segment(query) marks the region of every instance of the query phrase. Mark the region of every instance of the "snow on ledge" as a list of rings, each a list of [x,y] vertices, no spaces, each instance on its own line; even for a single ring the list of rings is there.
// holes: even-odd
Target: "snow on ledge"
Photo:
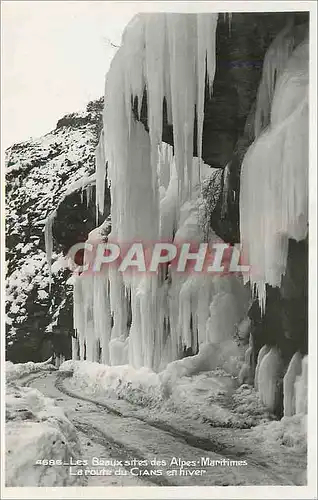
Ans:
[[[59,371],[73,373],[72,382],[72,387],[77,390],[82,390],[87,394],[107,393],[109,395],[120,399],[124,399],[141,404],[150,405],[155,401],[159,401],[163,400],[161,383],[159,375],[146,368],[134,369],[131,365],[113,366],[105,365],[95,362],[67,360],[60,366]]]

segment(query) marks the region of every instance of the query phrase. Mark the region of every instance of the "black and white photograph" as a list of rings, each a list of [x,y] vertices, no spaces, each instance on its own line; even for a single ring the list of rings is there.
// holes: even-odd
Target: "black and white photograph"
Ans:
[[[71,498],[147,498],[178,499],[317,498],[317,342],[317,145],[316,2],[209,1],[205,2],[45,1],[1,1],[1,176],[1,289],[2,499]]]

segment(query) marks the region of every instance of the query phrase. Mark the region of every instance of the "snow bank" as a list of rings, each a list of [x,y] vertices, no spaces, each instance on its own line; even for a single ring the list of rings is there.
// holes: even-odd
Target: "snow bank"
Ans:
[[[204,372],[222,368],[223,372],[229,375],[233,375],[234,367],[237,367],[240,363],[240,353],[237,347],[233,341],[229,340],[224,342],[209,344],[201,344],[198,355],[186,357],[182,359],[176,360],[168,364],[166,368],[159,375],[161,380],[166,391],[172,391],[174,385],[179,378],[197,375]]]
[[[157,374],[150,369],[143,367],[136,369],[129,365],[110,366],[92,362],[86,362],[70,360],[63,363],[60,367],[60,371],[73,372],[72,384],[77,388],[86,389],[91,393],[94,393],[102,391],[117,397],[123,397],[130,400],[133,398],[137,403],[141,400],[150,402],[165,399],[171,395],[178,380],[184,377],[188,378],[203,372],[209,371],[217,368],[221,347],[216,344],[206,344],[200,346],[199,354],[174,361],[168,364],[164,370]]]
[[[19,387],[12,383],[7,387],[6,396],[6,424],[5,428],[6,442],[6,457],[5,461],[6,473],[6,487],[45,486],[64,486],[81,485],[83,481],[76,476],[69,476],[69,466],[61,464],[69,463],[71,458],[75,460],[80,458],[80,448],[75,429],[71,423],[66,417],[62,409],[56,406],[52,399],[44,397],[38,390],[24,387]],[[60,461],[60,465],[56,465],[56,461]]]
[[[266,410],[254,389],[246,385],[242,389],[237,387],[237,382],[235,378],[231,376],[223,370],[213,370],[189,377],[182,377],[175,383],[170,396],[165,402],[163,408],[174,413],[186,414],[187,418],[205,422],[212,426],[242,428],[247,428],[269,420],[271,416]]]
[[[154,410],[157,417],[161,413],[171,413],[187,414],[188,418],[206,422],[214,426],[247,428],[269,420],[271,416],[262,404],[256,391],[252,388],[245,385],[237,388],[237,378],[217,367],[215,361],[218,355],[218,349],[214,346],[209,345],[196,356],[189,357],[170,363],[167,368],[158,374],[146,368],[135,369],[129,365],[119,366],[108,366],[93,362],[69,360],[61,365],[60,372],[70,372],[74,375],[68,382],[71,390],[96,396],[111,398],[124,399],[132,403]],[[211,350],[215,348],[214,356]]]
[[[233,395],[233,409],[240,417],[245,424],[246,427],[250,427],[254,426],[258,424],[267,422],[275,417],[268,411],[268,410],[261,400],[259,393],[255,389],[255,388],[247,384],[243,384],[237,389]]]
[[[67,360],[60,366],[59,371],[64,372],[72,372],[73,376],[71,380],[72,387],[76,390],[81,390],[90,395],[96,395],[105,394],[122,399],[126,399],[131,402],[140,404],[149,405],[162,401],[162,388],[159,376],[148,368],[141,368],[137,370],[128,365],[116,366],[111,366],[100,364],[95,362]]]
[[[26,363],[19,363],[15,364],[10,361],[6,361],[5,366],[6,380],[9,382],[13,380],[35,372],[56,370],[56,367],[50,363],[51,358],[45,362],[39,363],[35,363],[31,361]]]
[[[283,446],[297,452],[305,452],[307,447],[307,416],[303,414],[299,414],[291,417],[284,417],[279,421],[268,422],[257,426],[251,431],[251,438],[256,440],[258,442],[262,443],[262,447],[270,453],[276,448]]]

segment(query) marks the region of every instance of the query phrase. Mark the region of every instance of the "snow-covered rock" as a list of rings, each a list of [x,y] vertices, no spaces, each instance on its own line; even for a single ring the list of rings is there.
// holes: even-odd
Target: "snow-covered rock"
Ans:
[[[44,397],[38,390],[24,387],[19,387],[13,383],[7,385],[6,396],[6,422],[5,431],[6,447],[5,451],[6,487],[24,486],[79,486],[83,484],[82,480],[77,476],[70,476],[68,464],[71,459],[75,460],[82,456],[75,429],[61,408],[57,407],[52,399]]]
[[[13,361],[24,362],[29,360],[40,361],[52,353],[52,335],[46,335],[46,331],[50,333],[62,320],[65,334],[72,329],[71,306],[72,296],[70,287],[64,287],[69,273],[61,268],[62,254],[53,252],[53,268],[54,272],[51,289],[49,287],[50,278],[45,249],[43,231],[47,217],[64,197],[76,187],[80,191],[84,181],[94,172],[95,158],[94,154],[100,128],[102,101],[88,104],[86,111],[69,115],[61,119],[54,130],[40,138],[13,145],[6,152],[6,247],[7,271],[6,282],[7,358]],[[68,224],[64,216],[64,231],[69,234]],[[62,353],[68,355],[63,344]],[[64,310],[68,313],[63,317]]]

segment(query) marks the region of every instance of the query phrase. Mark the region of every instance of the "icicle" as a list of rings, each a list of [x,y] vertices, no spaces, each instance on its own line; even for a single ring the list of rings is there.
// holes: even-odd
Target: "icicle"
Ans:
[[[73,337],[72,338],[72,360],[79,360],[79,343],[77,338]]]
[[[99,142],[95,152],[96,186],[96,220],[98,226],[98,215],[99,211],[102,215],[104,212],[104,201],[105,193],[106,171],[106,162],[104,146],[104,130],[102,130],[100,136]]]
[[[221,218],[223,218],[226,216],[227,210],[228,200],[228,196],[230,185],[230,166],[231,165],[227,164],[224,170],[223,179],[222,201]]]
[[[226,12],[224,13],[223,14],[223,19],[224,23],[228,22],[229,34],[229,36],[231,36],[231,32],[232,18],[232,13]]]
[[[193,21],[197,19],[190,15],[182,15],[174,14],[167,16],[167,24],[169,44],[171,85],[171,95],[173,127],[174,146],[176,165],[178,175],[180,200],[183,200],[186,196],[191,183],[191,176],[190,172],[193,154],[193,133],[195,94],[195,51],[197,36],[197,28]]]
[[[280,286],[282,276],[285,272],[288,248],[288,238],[293,238],[299,241],[307,236],[308,206],[308,43],[304,42],[294,51],[276,85],[271,112],[271,124],[252,145],[247,152],[243,161],[241,173],[240,214],[240,229],[244,255],[250,267],[250,279],[252,288],[256,287],[262,310],[264,310],[266,297],[265,288],[266,282],[274,287]]]
[[[161,141],[163,101],[164,97],[167,105],[168,121],[173,123],[175,153],[181,199],[192,186],[192,162],[194,111],[197,106],[199,119],[198,142],[199,156],[201,158],[203,113],[206,74],[211,94],[215,71],[215,36],[217,20],[217,14],[206,15],[164,14],[142,14],[133,19],[125,31],[122,45],[116,54],[107,77],[106,88],[106,95],[117,94],[115,99],[110,102],[106,99],[105,112],[106,151],[110,161],[116,161],[113,153],[117,150],[108,143],[115,130],[120,133],[122,148],[130,136],[132,124],[131,102],[138,99],[138,115],[140,116],[141,106],[145,85],[147,89],[148,124],[151,144],[151,161],[153,173],[153,188],[157,183],[155,172],[157,160],[157,148]],[[125,133],[125,121],[128,126]],[[196,90],[199,81],[198,93]]]
[[[172,240],[177,228],[178,220],[179,207],[178,202],[178,180],[174,162],[172,164],[172,170],[169,182],[169,184],[164,197],[160,203],[160,238],[165,241],[172,241]]]
[[[52,229],[54,221],[55,218],[57,214],[55,210],[47,217],[44,230],[45,242],[46,255],[48,264],[49,272],[49,290],[51,290],[51,283],[52,275],[51,266],[52,262],[53,244],[53,240]]]
[[[197,285],[195,277],[190,276],[184,283],[181,288],[179,297],[180,311],[180,318],[179,320],[180,324],[180,328],[182,336],[182,343],[186,348],[193,347],[192,338],[191,324],[193,321],[193,310],[191,302],[192,302],[193,298],[192,296],[195,291],[196,285]]]
[[[205,14],[198,14],[197,19],[197,69],[198,73],[197,96],[197,104],[196,108],[197,116],[197,155],[199,159],[199,173],[201,169],[202,153],[203,122],[204,120],[204,103],[206,79],[208,83],[210,97],[212,94],[212,87],[214,79],[216,66],[215,59],[215,42],[217,19],[216,15],[211,18]]]
[[[228,13],[228,18],[229,32],[229,36],[231,36],[232,26],[232,15],[233,17],[232,13]]]
[[[270,46],[266,53],[263,64],[262,78],[259,86],[256,103],[256,107],[254,123],[254,128],[255,138],[257,138],[260,134],[268,125],[270,121],[270,113],[274,91],[277,80],[284,70],[288,59],[293,51],[295,43],[294,35],[291,31],[292,23],[289,21],[285,28],[279,33]]]
[[[85,186],[86,198],[86,205],[88,208],[91,201],[92,201],[93,195],[93,184],[89,184]]]
[[[158,176],[159,178],[159,186],[165,188],[165,194],[169,185],[172,173],[173,157],[173,148],[169,145],[163,142],[159,150]]]
[[[166,22],[165,18],[165,14],[159,14],[155,16],[151,15],[146,17],[145,24],[145,66],[147,95],[148,123],[151,146],[151,161],[153,181],[153,187],[154,195],[156,195],[157,169],[158,159],[158,148],[161,144],[162,140],[162,128],[163,106],[164,89],[165,51],[165,26]]]
[[[84,301],[82,290],[82,281],[83,277],[74,274],[73,295],[73,325],[77,336],[79,349],[79,359],[84,360],[84,353],[85,331],[84,324],[85,324],[83,307]]]
[[[108,273],[103,270],[102,271],[94,275],[93,294],[93,317],[95,338],[99,340],[99,344],[101,349],[102,362],[105,364],[109,364],[109,344],[111,336],[111,317],[108,286],[109,288]]]

